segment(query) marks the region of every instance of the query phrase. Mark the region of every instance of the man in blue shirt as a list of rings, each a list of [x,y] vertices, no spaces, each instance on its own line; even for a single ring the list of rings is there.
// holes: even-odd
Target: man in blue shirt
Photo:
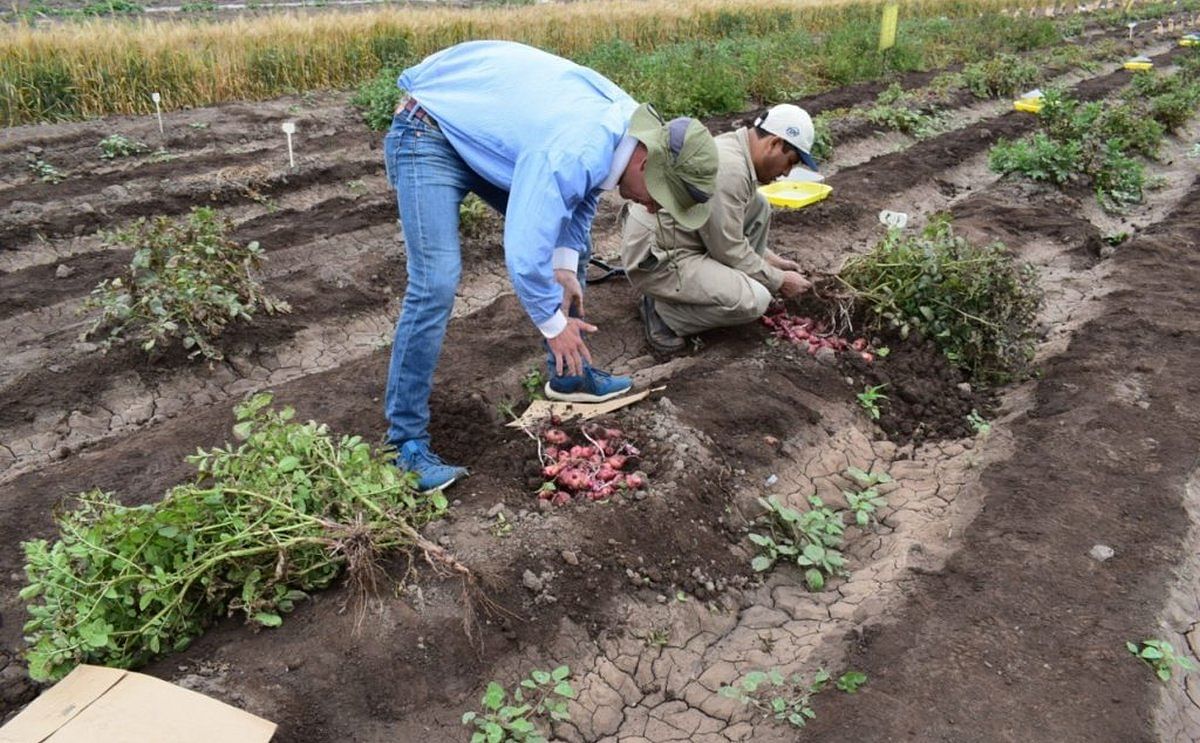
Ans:
[[[389,425],[388,442],[398,450],[398,465],[417,474],[421,491],[444,488],[466,474],[466,469],[446,464],[430,450],[428,427],[432,380],[460,277],[459,204],[470,191],[506,216],[504,238],[505,263],[519,301],[546,341],[550,377],[544,392],[553,399],[581,402],[601,402],[629,391],[633,381],[593,368],[583,334],[598,329],[583,320],[583,283],[590,250],[590,228],[601,192],[613,188],[653,213],[661,209],[690,229],[703,225],[716,184],[717,154],[713,138],[701,122],[683,117],[665,123],[649,105],[640,105],[604,76],[551,54],[513,42],[481,41],[462,43],[434,54],[402,73],[397,83],[405,93],[384,144],[388,178],[395,188],[406,242],[408,283],[394,338],[385,404]]]

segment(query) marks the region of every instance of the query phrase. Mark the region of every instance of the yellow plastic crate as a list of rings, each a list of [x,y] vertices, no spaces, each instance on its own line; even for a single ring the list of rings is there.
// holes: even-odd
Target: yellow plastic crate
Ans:
[[[1023,98],[1014,101],[1014,110],[1025,112],[1039,114],[1043,106],[1043,100],[1040,98]]]
[[[832,187],[822,183],[810,181],[781,181],[758,187],[759,191],[767,198],[768,202],[775,206],[798,209],[820,201],[828,197],[832,191]]]
[[[1180,46],[1200,46],[1200,37],[1189,35],[1180,39]]]

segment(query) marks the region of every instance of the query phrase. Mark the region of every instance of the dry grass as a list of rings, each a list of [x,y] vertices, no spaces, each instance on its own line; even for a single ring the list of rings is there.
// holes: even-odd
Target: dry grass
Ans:
[[[354,13],[280,14],[207,23],[190,20],[95,20],[37,28],[23,24],[0,29],[0,124],[118,113],[151,113],[150,92],[161,91],[166,108],[207,105],[229,100],[256,99],[297,91],[351,86],[376,73],[383,65],[403,63],[463,40],[485,38],[515,39],[571,57],[618,37],[643,50],[683,40],[719,39],[731,33],[761,34],[796,27],[817,34],[845,23],[877,17],[879,3],[850,0],[702,0],[688,4],[650,0],[605,0],[558,5],[478,8],[380,9]],[[1044,5],[1034,0],[911,0],[902,4],[901,18],[942,14],[957,16]]]

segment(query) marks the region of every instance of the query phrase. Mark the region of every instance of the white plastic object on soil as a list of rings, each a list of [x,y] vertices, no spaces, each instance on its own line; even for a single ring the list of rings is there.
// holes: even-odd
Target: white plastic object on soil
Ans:
[[[907,213],[887,210],[882,210],[879,214],[879,221],[884,225],[890,228],[900,229],[904,229],[907,225],[909,217]]]
[[[151,98],[155,106],[158,125],[160,130],[160,134],[164,134],[164,129],[160,106],[161,96],[158,92],[152,92]]]
[[[281,127],[283,132],[286,134],[290,167],[295,168],[293,145],[292,144],[292,136],[296,130],[296,126],[294,122],[288,121],[282,123]]]

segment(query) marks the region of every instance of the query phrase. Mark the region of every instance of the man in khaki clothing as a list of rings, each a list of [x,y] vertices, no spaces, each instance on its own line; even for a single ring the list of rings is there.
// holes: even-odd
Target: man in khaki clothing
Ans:
[[[799,272],[799,265],[777,255],[767,247],[770,207],[756,185],[770,183],[801,163],[816,171],[816,163],[810,154],[815,135],[810,116],[800,107],[785,103],[771,108],[754,126],[716,136],[719,162],[716,191],[710,202],[712,216],[698,229],[686,230],[664,213],[652,214],[636,203],[629,207],[623,230],[622,255],[628,278],[643,295],[640,308],[649,344],[657,354],[677,353],[687,347],[684,337],[713,328],[743,324],[763,315],[774,293],[793,298],[812,286]]]

